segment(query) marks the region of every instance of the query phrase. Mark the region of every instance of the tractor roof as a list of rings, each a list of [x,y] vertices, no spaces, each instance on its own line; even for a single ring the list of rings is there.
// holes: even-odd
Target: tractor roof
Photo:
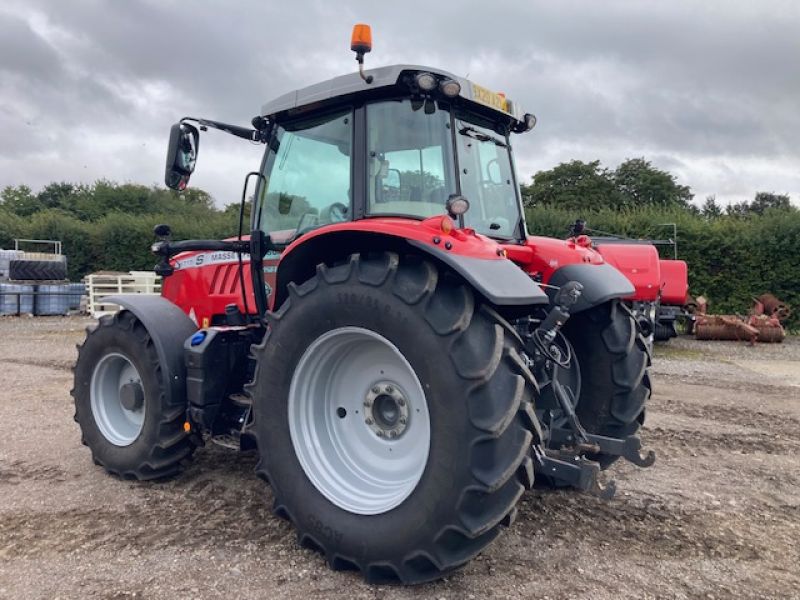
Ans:
[[[373,79],[368,85],[357,72],[340,76],[287,93],[263,105],[261,115],[267,117],[271,117],[287,111],[332,104],[338,99],[356,94],[374,92],[398,85],[404,72],[428,72],[438,76],[458,81],[461,86],[460,97],[496,111],[517,121],[523,120],[523,111],[515,104],[499,95],[458,76],[442,70],[425,66],[399,64],[364,71],[366,75],[371,75]]]

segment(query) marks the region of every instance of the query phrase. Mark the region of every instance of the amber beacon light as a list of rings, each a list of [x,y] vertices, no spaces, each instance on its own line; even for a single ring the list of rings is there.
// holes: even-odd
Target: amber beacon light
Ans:
[[[355,24],[351,36],[351,50],[356,53],[356,59],[359,65],[359,73],[364,81],[368,84],[372,82],[372,76],[365,76],[363,70],[364,55],[372,50],[372,39],[370,26],[366,24]]]

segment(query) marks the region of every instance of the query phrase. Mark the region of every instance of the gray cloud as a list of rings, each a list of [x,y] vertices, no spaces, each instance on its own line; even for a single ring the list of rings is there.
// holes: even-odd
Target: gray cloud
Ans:
[[[168,125],[186,113],[246,124],[266,99],[356,67],[347,45],[350,27],[359,20],[372,23],[375,41],[368,65],[408,62],[437,65],[509,94],[538,115],[541,123],[534,132],[515,140],[519,170],[523,180],[566,159],[598,160],[611,168],[626,157],[643,156],[676,173],[699,197],[714,193],[725,202],[751,197],[757,189],[787,192],[800,201],[800,111],[796,110],[800,93],[800,6],[790,1],[772,3],[587,1],[405,3],[258,2],[96,1],[56,2],[14,0],[0,9],[0,185],[27,183],[35,188],[55,179],[91,181],[99,177],[150,184],[161,181]],[[257,165],[261,149],[214,133],[207,135],[193,184],[211,190],[220,205],[237,200],[243,175]]]

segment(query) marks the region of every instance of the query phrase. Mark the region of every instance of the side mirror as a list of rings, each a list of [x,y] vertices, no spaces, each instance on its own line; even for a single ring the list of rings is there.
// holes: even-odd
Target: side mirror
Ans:
[[[169,188],[179,191],[185,190],[191,175],[195,168],[199,144],[199,130],[193,126],[185,123],[176,123],[171,128],[166,161],[165,178],[165,183]]]

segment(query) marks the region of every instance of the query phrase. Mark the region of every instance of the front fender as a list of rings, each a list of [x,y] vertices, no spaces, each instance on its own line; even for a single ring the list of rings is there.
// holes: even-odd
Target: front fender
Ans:
[[[136,294],[125,294],[103,298],[104,303],[113,303],[121,306],[123,310],[128,310],[142,323],[152,340],[159,359],[168,405],[186,401],[186,372],[184,360],[184,343],[187,338],[197,331],[197,326],[178,306],[159,296]]]
[[[574,314],[601,304],[615,298],[624,298],[634,293],[634,286],[620,271],[608,264],[570,264],[555,270],[548,283],[549,285],[559,287],[570,281],[577,281],[583,285],[583,291],[576,304],[569,311]],[[552,288],[547,288],[548,295],[552,297],[557,292]]]

